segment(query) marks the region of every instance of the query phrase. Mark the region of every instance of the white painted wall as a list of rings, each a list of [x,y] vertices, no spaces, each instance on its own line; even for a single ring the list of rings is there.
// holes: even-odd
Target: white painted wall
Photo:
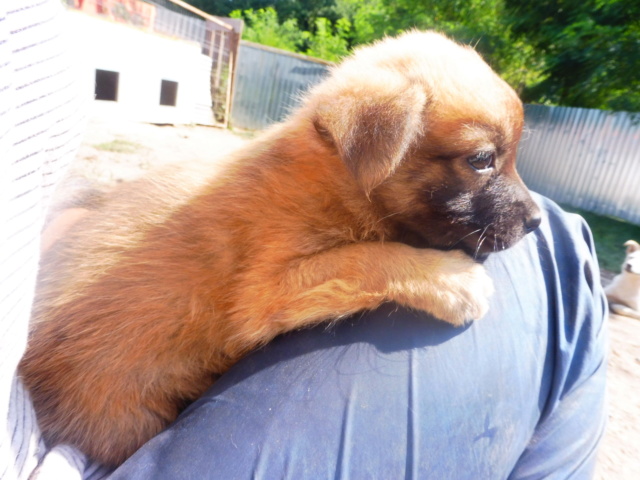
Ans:
[[[83,39],[83,63],[93,78],[95,69],[118,71],[119,75],[118,102],[94,100],[92,116],[120,116],[132,120],[154,123],[213,125],[210,88],[211,58],[201,54],[201,48],[199,44],[143,31],[131,26],[106,20],[77,11],[69,10],[69,27],[77,30],[77,38]],[[162,79],[178,82],[176,107],[159,105]]]

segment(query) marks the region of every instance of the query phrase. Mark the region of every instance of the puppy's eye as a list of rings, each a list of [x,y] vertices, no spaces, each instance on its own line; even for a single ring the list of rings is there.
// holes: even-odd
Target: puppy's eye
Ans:
[[[480,152],[472,156],[467,158],[467,162],[477,171],[485,171],[490,169],[494,167],[495,156],[494,152],[487,151],[485,152]]]

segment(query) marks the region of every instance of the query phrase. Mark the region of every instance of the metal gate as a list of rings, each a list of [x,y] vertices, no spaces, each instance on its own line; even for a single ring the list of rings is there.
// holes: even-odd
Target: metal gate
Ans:
[[[210,57],[212,61],[210,80],[211,84],[211,105],[214,125],[226,128],[229,123],[235,77],[235,66],[243,23],[240,19],[221,18],[210,15],[180,0],[144,0],[181,17],[175,17],[164,29],[166,33],[167,26],[171,29],[168,33],[184,38],[199,41],[202,46],[202,53]],[[201,27],[200,33],[196,39],[189,31],[184,31],[185,20],[187,17],[196,18]]]
[[[216,124],[226,128],[230,120],[233,91],[235,80],[235,68],[242,25],[241,21],[235,20],[236,26],[226,22],[208,19],[206,25],[206,32],[205,45],[206,53],[212,58],[211,79],[211,92],[213,117]]]

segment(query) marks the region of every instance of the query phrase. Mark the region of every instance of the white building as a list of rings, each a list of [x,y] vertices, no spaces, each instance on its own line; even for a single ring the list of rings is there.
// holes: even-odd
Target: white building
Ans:
[[[232,82],[227,81],[229,68],[233,69],[233,53],[242,23],[235,21],[233,26],[221,19],[207,15],[180,1],[104,0],[66,0],[70,7],[70,28],[75,29],[82,40],[83,60],[87,73],[95,78],[96,85],[93,115],[120,116],[132,120],[163,124],[184,124],[227,125]],[[179,6],[171,10],[162,4],[171,6],[175,3]]]

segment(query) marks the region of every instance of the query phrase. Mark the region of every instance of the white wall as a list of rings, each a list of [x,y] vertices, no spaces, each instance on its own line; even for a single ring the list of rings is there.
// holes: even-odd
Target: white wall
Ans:
[[[95,69],[119,71],[118,102],[94,100],[92,115],[103,116],[107,115],[120,116],[127,119],[154,123],[187,124],[194,123],[209,125],[213,123],[210,88],[211,58],[201,54],[201,48],[199,44],[143,31],[130,26],[95,17],[72,9],[69,13],[69,26],[77,31],[76,38],[82,38],[83,62],[93,78]],[[176,107],[159,105],[162,79],[178,82]]]

